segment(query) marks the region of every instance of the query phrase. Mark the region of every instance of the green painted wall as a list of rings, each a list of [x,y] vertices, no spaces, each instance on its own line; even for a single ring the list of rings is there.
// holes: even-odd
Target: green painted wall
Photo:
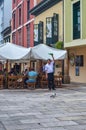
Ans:
[[[86,39],[86,0],[82,0],[82,38],[85,39]]]
[[[72,21],[71,17],[72,19],[71,12],[71,0],[64,0],[64,17],[65,15],[64,20],[64,29],[65,27],[64,32],[64,38],[65,42],[70,42],[71,40],[71,30],[72,24],[71,26],[72,22]]]
[[[72,29],[73,31],[72,22],[72,4],[73,2],[77,2],[79,0],[64,0],[64,43],[67,43],[72,41],[73,40],[72,37]],[[86,0],[80,0],[81,6],[81,32],[82,30],[81,34],[82,36],[81,37],[82,39],[86,39],[86,12],[85,14],[86,10]]]

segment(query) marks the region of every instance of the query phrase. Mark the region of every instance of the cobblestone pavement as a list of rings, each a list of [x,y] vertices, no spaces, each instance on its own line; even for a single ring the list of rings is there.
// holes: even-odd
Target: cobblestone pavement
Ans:
[[[56,91],[48,91],[47,89],[25,90],[0,90],[0,130],[86,130],[86,86],[68,86],[67,84],[67,87],[59,88],[56,89]],[[56,95],[53,94],[56,93]]]

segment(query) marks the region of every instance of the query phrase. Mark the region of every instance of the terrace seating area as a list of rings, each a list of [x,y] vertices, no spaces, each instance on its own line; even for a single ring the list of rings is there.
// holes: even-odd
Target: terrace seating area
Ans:
[[[38,88],[48,88],[48,82],[45,75],[43,74],[41,74],[36,77],[34,78],[36,78],[36,82],[30,83],[32,82],[27,83],[27,84],[26,86],[24,82],[25,76],[23,75],[8,75],[7,78],[4,78],[4,75],[0,75],[0,89],[8,88],[9,89],[20,89],[29,88],[27,89],[31,88],[35,88],[33,89]],[[54,75],[54,82],[56,87],[59,87],[60,86],[61,88],[62,84],[62,80],[63,76],[60,76]]]
[[[24,76],[20,75],[16,75],[18,76],[8,76],[7,81],[8,81],[7,84],[8,82],[7,86],[8,84],[8,89],[15,89],[20,88],[20,89],[24,88]]]

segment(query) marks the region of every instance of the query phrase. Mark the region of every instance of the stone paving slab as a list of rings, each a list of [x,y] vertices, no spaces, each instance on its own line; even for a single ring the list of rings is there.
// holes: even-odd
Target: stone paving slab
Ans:
[[[86,125],[76,125],[78,126],[74,126],[68,127],[70,126],[63,127],[67,130],[86,130]]]
[[[49,91],[46,89],[42,89],[30,90],[26,89],[18,90],[20,89],[12,90],[0,90],[0,130],[86,130],[86,87],[84,86],[74,86],[68,85],[61,88],[57,88],[56,91]],[[56,93],[56,96],[53,98],[50,96],[53,95]]]
[[[6,129],[3,123],[0,121],[0,130],[6,130]]]

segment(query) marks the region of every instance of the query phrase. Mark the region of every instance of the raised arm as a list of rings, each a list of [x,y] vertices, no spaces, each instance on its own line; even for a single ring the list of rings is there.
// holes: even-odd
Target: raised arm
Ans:
[[[55,60],[53,54],[51,54],[53,60],[51,61],[55,62]]]
[[[53,54],[54,53],[49,53],[49,55],[51,55],[53,60],[51,61],[55,62],[55,60]]]

